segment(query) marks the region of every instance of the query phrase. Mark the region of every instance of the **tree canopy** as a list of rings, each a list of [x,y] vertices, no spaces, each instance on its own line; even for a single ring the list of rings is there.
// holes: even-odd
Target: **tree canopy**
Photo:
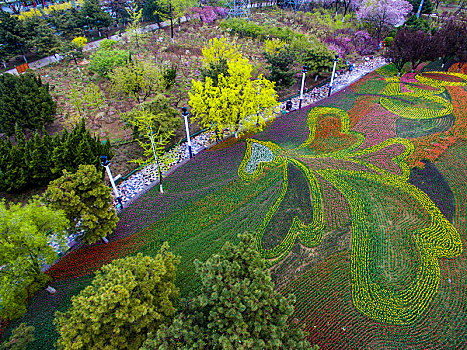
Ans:
[[[169,326],[164,325],[153,331],[140,350],[197,349],[277,349],[290,350],[311,349],[310,344],[305,340],[302,330],[291,326],[287,321],[293,313],[294,296],[290,295],[286,297],[275,291],[266,263],[255,248],[255,238],[250,234],[239,235],[240,243],[236,246],[226,243],[218,254],[211,256],[205,263],[195,260],[196,273],[201,277],[201,287],[200,294],[191,300],[184,300],[181,311]]]
[[[57,312],[55,321],[60,335],[57,344],[59,349],[69,350],[90,349],[139,349],[146,338],[149,329],[156,330],[162,325],[170,321],[175,312],[174,301],[178,294],[178,290],[175,285],[175,269],[180,260],[167,250],[169,245],[165,242],[155,257],[144,256],[140,253],[136,256],[115,260],[110,264],[104,266],[97,272],[92,284],[71,299],[72,307],[65,312]]]
[[[115,208],[112,205],[111,189],[103,184],[102,175],[98,173],[94,165],[80,165],[75,173],[71,173],[63,169],[63,175],[50,183],[45,193],[46,200],[52,208],[63,210],[70,223],[69,232],[75,234],[85,243],[89,244],[95,242],[111,233],[119,219],[116,214]]]
[[[53,240],[61,247],[65,247],[64,233],[68,223],[64,213],[43,205],[37,197],[25,205],[9,203],[9,209],[4,200],[0,201],[0,313],[0,317],[10,319],[18,318],[26,312],[26,301],[29,296],[43,287],[48,280],[48,276],[44,275],[41,270],[43,263],[51,264],[57,258],[57,254],[50,245]]]
[[[41,77],[27,72],[18,76],[11,74],[4,74],[0,76],[0,132],[10,135],[14,134],[16,124],[23,129],[36,130],[41,129],[45,124],[52,123],[55,118],[57,105],[50,94],[48,84],[42,84]]]
[[[262,130],[267,119],[271,117],[277,112],[276,107],[278,106],[277,97],[274,87],[274,83],[266,79],[261,75],[256,79],[252,80],[252,65],[241,54],[235,44],[229,42],[225,38],[213,39],[203,51],[205,65],[215,62],[219,62],[223,59],[227,60],[228,69],[227,76],[221,73],[218,77],[217,87],[209,76],[205,76],[205,82],[192,80],[193,92],[189,92],[189,103],[192,108],[193,120],[197,120],[203,127],[207,127],[214,131],[216,137],[220,137],[225,128],[236,133],[244,133],[252,129]]]
[[[357,12],[357,19],[367,25],[370,30],[374,31],[376,37],[380,39],[386,30],[392,27],[403,23],[405,16],[412,11],[413,7],[408,1],[402,0],[382,0],[378,1],[370,0],[363,0]]]

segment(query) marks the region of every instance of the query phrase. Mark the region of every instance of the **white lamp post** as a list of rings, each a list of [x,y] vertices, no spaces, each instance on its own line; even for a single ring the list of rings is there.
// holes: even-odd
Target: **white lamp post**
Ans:
[[[302,69],[302,79],[300,92],[299,109],[301,109],[302,105],[303,95],[305,79],[307,71],[307,67],[305,64]]]
[[[164,193],[163,188],[162,174],[160,166],[158,161],[157,152],[155,147],[154,138],[154,132],[152,131],[152,127],[148,127],[148,135],[151,141],[151,143],[154,155],[155,161],[156,162],[159,176],[160,191],[162,194]]]
[[[334,79],[335,72],[336,68],[336,65],[338,61],[339,56],[337,53],[335,56],[334,62],[333,69],[331,77],[331,81],[329,86],[329,90],[328,97],[331,95],[332,87]]]
[[[188,116],[189,114],[187,111],[187,107],[182,107],[182,115],[184,118],[186,131],[187,143],[189,153],[189,157],[192,158],[193,156],[192,149],[192,145],[190,135],[188,120]]]
[[[110,162],[107,158],[107,156],[101,156],[101,164],[106,170],[110,180],[112,187],[114,191],[115,197],[118,203],[118,207],[121,208],[123,208],[123,206],[121,198],[118,190],[116,186],[109,166],[110,166]]]

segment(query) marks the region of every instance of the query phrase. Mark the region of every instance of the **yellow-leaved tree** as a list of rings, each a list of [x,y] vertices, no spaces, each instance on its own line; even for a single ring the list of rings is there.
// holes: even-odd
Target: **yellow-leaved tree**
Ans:
[[[263,129],[267,120],[277,114],[279,104],[277,100],[277,94],[274,88],[274,83],[266,79],[261,75],[256,79],[252,79],[252,65],[242,55],[238,46],[224,38],[211,40],[203,50],[203,61],[205,65],[214,63],[222,59],[227,60],[228,69],[227,74],[219,73],[217,87],[210,76],[206,76],[205,82],[192,80],[192,92],[189,92],[189,104],[192,108],[193,121],[198,121],[200,125],[213,131],[216,139],[220,138],[225,129],[235,133],[236,137],[249,131]]]

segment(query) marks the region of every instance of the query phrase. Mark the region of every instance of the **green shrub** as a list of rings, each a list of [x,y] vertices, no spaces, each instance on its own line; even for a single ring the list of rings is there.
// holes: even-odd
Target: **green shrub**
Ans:
[[[112,44],[105,43],[103,47],[98,49],[95,53],[91,55],[89,69],[103,77],[107,77],[108,73],[113,69],[124,65],[128,61],[129,57],[129,52],[127,51],[116,49],[112,49],[108,48],[109,45],[112,46]]]

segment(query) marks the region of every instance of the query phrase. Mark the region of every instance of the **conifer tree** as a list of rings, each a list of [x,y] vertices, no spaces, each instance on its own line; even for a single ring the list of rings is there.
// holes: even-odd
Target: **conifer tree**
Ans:
[[[96,349],[138,349],[146,338],[149,329],[156,329],[161,325],[167,323],[175,313],[173,303],[178,294],[178,290],[175,286],[175,268],[179,261],[168,249],[168,244],[164,243],[159,252],[155,257],[144,256],[140,253],[136,256],[115,260],[110,264],[103,266],[97,273],[91,285],[87,287],[77,296],[72,297],[72,307],[64,313],[57,312],[55,323],[57,324],[60,337],[57,343],[59,349],[65,350]]]
[[[293,312],[293,294],[286,297],[275,291],[266,263],[255,248],[255,238],[250,234],[239,235],[240,243],[237,247],[227,242],[219,253],[212,256],[204,263],[195,260],[195,268],[202,282],[200,295],[189,301],[185,300],[181,313],[176,316],[170,326],[163,326],[149,335],[141,350],[198,349],[204,350],[217,349],[268,349],[287,350],[311,349],[300,328],[294,328],[286,322]]]
[[[74,174],[63,169],[63,176],[51,182],[48,187],[45,194],[45,198],[52,208],[63,210],[70,223],[69,232],[76,234],[85,244],[90,244],[95,242],[111,233],[119,219],[116,214],[115,208],[112,205],[111,189],[103,184],[102,177],[97,171],[95,165],[79,165],[78,169]]]
[[[27,72],[19,76],[8,74],[4,74],[0,76],[0,131],[11,136],[14,132],[15,125],[17,125],[22,129],[36,130],[42,128],[45,124],[52,123],[55,117],[57,105],[50,94],[48,84],[42,84],[41,78]]]

